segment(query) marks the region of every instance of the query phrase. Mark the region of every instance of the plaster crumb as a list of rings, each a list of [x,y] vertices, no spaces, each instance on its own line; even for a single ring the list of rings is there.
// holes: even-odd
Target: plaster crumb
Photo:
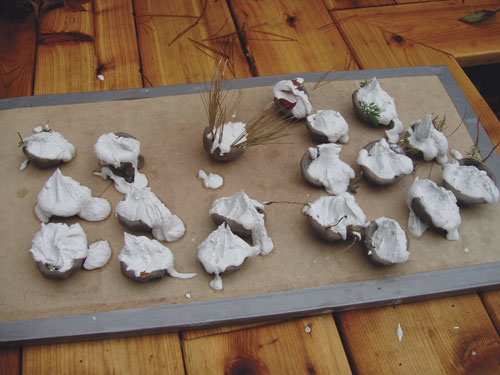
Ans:
[[[305,328],[305,332],[309,334],[313,331],[312,330],[310,326],[306,326]]]
[[[469,252],[469,249],[468,248],[464,248],[464,252],[467,253]]]
[[[317,263],[318,259],[317,257],[312,261],[315,263]]]
[[[27,159],[23,161],[19,168],[20,171],[24,170],[27,166],[29,162],[29,159]]]
[[[191,294],[190,293],[186,293],[185,296],[188,300],[189,299],[191,298]]]
[[[104,76],[102,75],[97,75],[97,78],[102,81],[104,80]]]
[[[235,111],[232,115],[232,118],[236,118],[236,113]]]
[[[223,184],[223,180],[222,176],[219,175],[214,173],[210,173],[208,174],[202,170],[199,170],[197,177],[198,178],[202,180],[205,187],[211,189],[216,189],[222,186]]]
[[[403,335],[403,331],[401,327],[400,323],[398,323],[397,330],[397,335],[399,342],[402,342]]]
[[[193,237],[191,240],[191,242],[195,242],[196,238],[197,237]]]
[[[462,154],[457,150],[456,149],[452,149],[450,150],[450,154],[455,160],[459,160],[463,158]]]
[[[92,318],[95,322],[96,318],[95,315],[94,317],[93,315]]]
[[[472,356],[475,356],[477,353],[474,351],[471,352]]]
[[[372,251],[370,249],[367,254],[368,256],[372,255]]]
[[[453,329],[458,330],[459,328],[459,326],[454,326]]]

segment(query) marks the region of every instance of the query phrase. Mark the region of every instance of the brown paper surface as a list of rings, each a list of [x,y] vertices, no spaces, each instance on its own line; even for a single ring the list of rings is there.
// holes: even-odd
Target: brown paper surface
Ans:
[[[266,207],[268,232],[276,246],[272,253],[247,260],[240,271],[223,276],[224,291],[213,291],[208,284],[212,277],[205,272],[197,259],[197,247],[216,227],[207,213],[215,198],[231,195],[242,189],[252,198],[261,201],[311,202],[327,192],[307,184],[301,176],[299,162],[306,149],[314,145],[303,122],[297,124],[292,135],[273,145],[251,147],[236,161],[224,164],[211,161],[202,147],[202,133],[207,121],[199,94],[147,99],[15,109],[0,112],[2,164],[0,186],[2,197],[0,237],[2,241],[0,269],[0,321],[11,321],[189,302],[280,291],[430,271],[499,261],[500,225],[499,205],[484,205],[463,209],[459,241],[447,241],[442,234],[429,230],[420,238],[410,237],[410,260],[405,264],[384,268],[372,265],[359,244],[342,253],[336,254],[351,242],[324,243],[313,236],[301,211],[303,204],[274,204]],[[80,222],[90,243],[102,239],[109,240],[113,253],[110,262],[102,269],[91,271],[82,270],[65,281],[47,280],[40,274],[29,252],[32,239],[41,226],[33,211],[38,193],[55,169],[39,170],[31,165],[21,172],[18,168],[25,158],[18,146],[18,132],[27,137],[36,125],[43,124],[49,119],[51,128],[62,133],[77,149],[77,158],[60,168],[62,172],[92,189],[93,195],[107,198],[114,208],[123,195],[115,191],[112,183],[92,174],[101,168],[93,152],[93,145],[101,134],[114,131],[130,132],[139,139],[146,164],[142,171],[147,175],[153,192],[164,201],[168,208],[185,222],[187,230],[182,239],[166,245],[174,253],[176,269],[180,272],[196,272],[199,276],[188,280],[169,278],[142,284],[125,278],[121,273],[117,257],[123,246],[124,228],[113,215],[101,222],[93,223],[71,218],[67,223]],[[429,113],[445,116],[448,124],[444,134],[449,135],[460,122],[460,117],[437,76],[380,79],[381,85],[395,99],[399,115],[405,126]],[[350,125],[350,142],[342,148],[341,158],[359,172],[356,159],[359,148],[384,136],[384,130],[365,125],[355,118],[350,96],[356,87],[356,81],[337,81],[312,90],[313,84],[308,84],[314,109],[338,109]],[[394,218],[406,229],[408,217],[405,195],[413,179],[410,175],[397,184],[383,188],[372,187],[362,180],[355,198],[370,220],[383,216]],[[243,89],[243,99],[235,120],[248,120],[273,98],[271,87]],[[199,169],[223,175],[224,185],[218,190],[207,190],[197,176]],[[463,125],[449,140],[450,146],[465,154],[473,142]],[[430,175],[437,183],[441,183],[441,167],[435,163],[418,163],[417,175],[424,179]]]

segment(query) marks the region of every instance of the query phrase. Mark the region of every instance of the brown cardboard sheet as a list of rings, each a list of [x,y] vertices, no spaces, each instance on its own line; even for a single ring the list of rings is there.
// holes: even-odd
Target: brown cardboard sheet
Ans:
[[[313,236],[301,211],[304,204],[328,193],[322,189],[309,186],[301,176],[299,162],[306,149],[314,145],[303,122],[298,123],[290,136],[272,145],[251,147],[236,161],[224,164],[211,161],[202,147],[202,133],[207,122],[199,93],[158,98],[14,109],[0,111],[1,142],[0,191],[2,195],[1,205],[0,320],[4,322],[182,303],[281,291],[424,272],[499,261],[500,225],[499,204],[461,209],[460,241],[447,241],[442,234],[429,230],[420,238],[410,237],[410,260],[405,264],[384,268],[373,266],[359,244],[341,253],[352,242],[324,243]],[[40,170],[31,165],[21,172],[18,168],[25,158],[19,147],[17,132],[27,137],[35,126],[47,122],[77,147],[77,158],[60,168],[62,173],[91,188],[94,195],[108,199],[114,207],[124,196],[115,190],[111,182],[92,175],[101,168],[93,152],[93,145],[101,134],[116,131],[130,132],[139,139],[146,164],[143,170],[150,182],[151,189],[185,222],[187,230],[184,238],[166,245],[174,252],[176,269],[181,272],[196,272],[199,276],[188,280],[169,278],[142,284],[127,279],[121,273],[117,257],[123,245],[124,228],[112,214],[104,222],[93,223],[71,218],[68,223],[79,222],[87,233],[89,243],[102,239],[109,240],[113,253],[110,262],[102,269],[91,271],[82,270],[65,281],[47,280],[40,274],[29,252],[32,238],[41,227],[34,210],[38,193],[55,169]],[[231,195],[242,189],[252,198],[261,201],[285,201],[298,203],[279,203],[266,206],[268,232],[276,245],[272,254],[249,259],[239,271],[223,276],[224,291],[213,291],[208,284],[211,279],[197,259],[197,247],[216,227],[207,213],[214,199]],[[398,113],[405,126],[429,113],[447,117],[446,135],[450,135],[462,120],[437,75],[380,79],[381,85],[396,101]],[[385,136],[383,131],[357,121],[351,103],[351,95],[356,87],[357,81],[334,81],[312,90],[314,83],[307,83],[314,109],[338,109],[350,125],[350,142],[342,148],[341,158],[359,172],[356,160],[359,149],[369,142]],[[393,186],[378,189],[361,180],[355,198],[370,220],[383,216],[394,218],[406,229],[408,217],[405,197],[413,177],[409,176]],[[271,87],[245,88],[236,120],[248,120],[273,98]],[[466,154],[473,142],[463,125],[449,139],[450,147]],[[197,176],[199,169],[223,175],[224,185],[218,190],[207,190]],[[441,182],[441,168],[438,164],[418,162],[416,175]]]

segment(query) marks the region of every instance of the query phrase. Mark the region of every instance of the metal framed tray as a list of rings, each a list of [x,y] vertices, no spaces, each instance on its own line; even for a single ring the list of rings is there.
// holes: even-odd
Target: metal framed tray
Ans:
[[[35,319],[0,322],[0,344],[7,345],[26,343],[64,341],[155,333],[254,321],[258,320],[284,318],[386,305],[492,289],[500,287],[500,261],[482,263],[444,269],[391,276],[387,276],[307,287],[289,288],[285,290],[228,297],[163,304],[152,306],[39,318]],[[423,67],[320,73],[311,73],[239,79],[231,82],[231,89],[245,89],[272,85],[282,79],[291,79],[301,76],[308,82],[350,81],[376,77],[380,79],[431,76],[437,77],[462,118],[472,139],[476,139],[476,133],[479,128],[479,149],[489,151],[493,146],[482,126],[476,127],[478,119],[464,95],[449,71],[444,65]],[[173,86],[100,92],[52,95],[5,99],[0,101],[0,110],[85,103],[108,102],[196,94],[205,86],[201,84]],[[486,164],[500,178],[500,157],[495,152]],[[2,282],[2,288],[8,288],[8,282]]]

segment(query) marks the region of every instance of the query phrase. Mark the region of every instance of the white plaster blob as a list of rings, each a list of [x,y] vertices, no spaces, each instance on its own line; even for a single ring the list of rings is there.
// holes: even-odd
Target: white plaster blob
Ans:
[[[87,270],[92,270],[100,268],[105,266],[108,262],[112,254],[110,246],[108,241],[102,240],[101,241],[97,241],[91,244],[88,249],[88,254],[83,264],[83,268]]]
[[[443,174],[442,175],[444,180],[457,191],[463,195],[474,200],[483,200],[490,204],[498,203],[499,197],[499,191],[497,187],[484,170],[480,170],[474,166],[459,165],[459,163],[455,161],[444,165],[442,169]]]
[[[380,178],[385,179],[393,179],[399,176],[411,174],[413,170],[413,163],[411,159],[405,155],[396,152],[392,149],[390,144],[384,139],[382,139],[372,146],[369,152],[365,149],[361,149],[358,155],[357,162],[359,165],[368,168],[374,174]]]
[[[297,78],[294,80],[282,80],[275,84],[273,88],[273,94],[275,98],[279,100],[282,99],[286,100],[292,106],[291,111],[293,116],[298,119],[306,118],[309,115],[313,113],[313,107],[306,92],[298,89],[302,86],[304,80],[303,78]]]
[[[334,142],[347,143],[349,139],[348,133],[349,129],[349,125],[338,111],[330,110],[319,110],[315,113],[307,116],[307,122],[311,128],[327,137],[328,142]]]
[[[452,192],[442,187],[439,187],[434,181],[427,179],[420,180],[417,176],[407,192],[407,205],[409,209],[408,229],[413,236],[420,237],[428,227],[416,214],[411,207],[412,199],[419,198],[426,211],[430,216],[435,227],[443,229],[447,232],[446,237],[449,240],[459,240],[458,226],[461,224],[461,218],[456,198]]]
[[[261,255],[265,255],[273,251],[274,245],[271,239],[268,235],[265,227],[264,214],[259,212],[258,209],[264,211],[264,206],[260,203],[250,198],[242,190],[232,196],[219,198],[214,201],[212,207],[209,211],[209,215],[217,214],[234,221],[240,224],[247,230],[251,231],[251,236],[253,244],[259,246]]]
[[[328,143],[309,148],[308,151],[312,161],[307,170],[310,177],[323,185],[328,193],[338,195],[346,192],[348,188],[351,179],[355,178],[355,172],[349,165],[341,160],[339,155],[343,146],[333,143]]]
[[[461,152],[455,149],[451,149],[450,152],[451,156],[456,160],[459,160],[463,158],[463,155],[460,153]]]
[[[219,174],[211,173],[207,174],[204,170],[199,170],[197,177],[202,180],[205,187],[211,189],[216,189],[222,186],[223,184],[223,180],[222,176],[218,175]]]
[[[128,137],[122,137],[118,136],[114,133],[108,133],[100,136],[94,146],[94,152],[103,165],[111,165],[118,169],[121,163],[130,163],[136,167],[137,165],[138,159],[140,152],[140,142],[136,139]]]
[[[259,246],[251,246],[232,232],[226,223],[222,223],[219,227],[208,236],[198,247],[198,258],[202,264],[207,273],[214,274],[214,279],[210,282],[210,286],[216,290],[223,290],[223,285],[220,275],[229,268],[240,267],[247,257],[253,257],[258,255],[260,251]]]
[[[403,123],[399,120],[394,99],[386,92],[381,87],[376,77],[375,77],[370,80],[363,87],[359,86],[356,96],[359,103],[363,102],[367,104],[375,103],[380,110],[380,116],[378,122],[379,125],[388,126],[394,126],[390,129],[387,129],[385,132],[390,143],[397,143],[399,140],[399,134],[403,132]]]
[[[180,218],[172,213],[156,195],[148,188],[137,189],[133,188],[126,194],[125,198],[118,203],[115,208],[115,213],[131,221],[141,221],[152,229],[153,237],[159,241],[173,242],[181,238],[185,232],[185,228],[184,224]]]
[[[102,167],[101,172],[94,172],[94,174],[100,177],[105,180],[109,178],[114,182],[114,186],[117,191],[123,194],[127,194],[129,192],[133,189],[141,189],[147,187],[148,183],[148,180],[146,176],[136,170],[135,171],[134,181],[131,183],[127,182],[124,177],[119,176],[115,175],[109,167],[105,166],[106,167]]]
[[[407,239],[405,231],[401,227],[398,222],[392,219],[384,217],[376,218],[377,230],[372,234],[373,250],[377,255],[380,258],[391,263],[402,263],[407,261],[409,257],[409,253],[407,250]]]
[[[75,265],[75,260],[79,260],[85,258],[88,252],[87,241],[87,237],[81,226],[77,223],[69,226],[63,223],[53,223],[45,224],[41,223],[41,229],[34,237],[32,241],[32,246],[30,252],[36,262],[41,262],[54,268],[60,272],[65,272],[71,269]]]
[[[94,152],[100,161],[103,167],[100,173],[96,172],[95,174],[105,179],[109,178],[113,180],[117,191],[125,194],[130,190],[132,186],[136,188],[142,188],[148,186],[148,181],[146,176],[138,171],[137,167],[140,150],[140,142],[136,139],[128,137],[120,137],[113,133],[108,133],[100,136],[94,146]],[[133,166],[135,174],[133,183],[129,183],[122,177],[115,175],[110,168],[105,165],[110,165],[116,168],[120,167],[122,163],[129,163]]]
[[[35,133],[28,137],[23,138],[24,146],[29,153],[39,158],[51,160],[61,160],[65,162],[72,160],[76,153],[75,147],[69,142],[58,132],[51,130],[46,126],[44,131],[41,126],[34,128]]]
[[[366,220],[366,216],[351,194],[347,193],[343,193],[337,196],[322,196],[313,202],[304,206],[302,212],[316,220],[322,227],[327,228],[333,232],[339,234],[345,240],[347,237],[347,226],[359,226],[364,227],[367,225]]]
[[[196,273],[180,273],[175,270],[174,265],[174,257],[171,250],[156,240],[148,238],[144,236],[135,236],[125,232],[124,235],[124,246],[119,255],[118,260],[126,264],[126,271],[133,271],[136,277],[140,277],[142,272],[151,273],[160,270],[167,270],[170,276],[184,279],[196,276]]]
[[[396,332],[398,339],[399,342],[402,342],[403,335],[403,331],[401,326],[399,322],[397,328]]]
[[[207,137],[210,139],[214,138],[211,149],[211,153],[212,153],[219,149],[220,154],[223,155],[229,152],[232,146],[237,146],[237,144],[232,145],[236,140],[238,144],[247,140],[246,135],[242,136],[246,130],[246,124],[242,122],[229,122],[215,128],[215,134],[209,133]]]
[[[96,76],[98,77],[97,78],[102,81],[104,80],[104,76],[100,74]]]
[[[429,113],[421,120],[412,123],[408,129],[408,135],[407,139],[410,145],[414,148],[421,151],[424,157],[424,160],[428,161],[436,159],[439,164],[445,164],[448,160],[447,154],[448,150],[448,142],[446,136],[435,128],[432,121],[432,117]]]
[[[38,195],[37,203],[35,207],[35,212],[40,221],[47,223],[51,216],[69,217],[77,215],[83,219],[90,221],[100,221],[108,217],[111,211],[111,205],[106,199],[97,197],[92,197],[91,189],[81,185],[70,177],[64,176],[58,168],[47,181]]]
[[[24,170],[27,166],[29,162],[29,159],[25,159],[21,164],[19,168],[20,171]]]

